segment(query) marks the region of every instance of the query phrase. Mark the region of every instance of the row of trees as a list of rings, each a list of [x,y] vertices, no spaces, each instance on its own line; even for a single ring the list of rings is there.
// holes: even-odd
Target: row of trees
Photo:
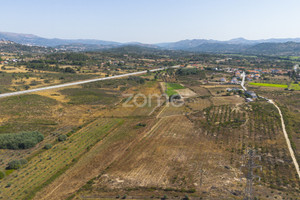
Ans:
[[[75,73],[75,70],[72,68],[71,67],[61,68],[57,65],[55,66],[54,67],[44,63],[29,63],[28,65],[27,63],[27,68],[38,70],[49,71],[61,72],[66,73]]]
[[[176,75],[184,76],[189,75],[197,75],[203,73],[203,72],[196,68],[181,68],[176,71]]]

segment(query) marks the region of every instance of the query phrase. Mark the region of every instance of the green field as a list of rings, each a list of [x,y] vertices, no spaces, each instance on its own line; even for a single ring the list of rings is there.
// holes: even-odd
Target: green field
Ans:
[[[248,84],[252,85],[257,86],[272,87],[285,88],[289,87],[287,85],[283,84],[277,84],[263,83],[256,83],[252,82]]]
[[[169,96],[173,96],[171,95],[179,94],[174,90],[180,89],[184,89],[185,87],[177,83],[166,83],[166,94]]]
[[[290,84],[289,87],[289,89],[298,90],[300,90],[300,84]]]

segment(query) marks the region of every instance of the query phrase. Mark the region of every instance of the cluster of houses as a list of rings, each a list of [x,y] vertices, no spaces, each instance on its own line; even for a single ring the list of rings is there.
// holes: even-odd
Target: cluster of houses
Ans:
[[[7,58],[6,60],[0,62],[2,64],[16,63],[20,60],[16,59],[11,59]]]
[[[3,59],[4,58],[2,57],[3,61],[2,59],[0,62],[0,64],[4,64],[15,63],[19,62],[19,60],[15,58],[10,58]],[[3,56],[7,55],[3,53],[2,52],[0,56]]]

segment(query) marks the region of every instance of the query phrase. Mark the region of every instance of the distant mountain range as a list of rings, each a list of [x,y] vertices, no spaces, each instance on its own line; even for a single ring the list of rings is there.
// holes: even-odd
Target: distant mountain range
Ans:
[[[24,45],[10,41],[6,41],[0,40],[0,52],[17,53],[49,53],[56,52],[56,50],[55,49],[50,47],[32,46]]]
[[[60,39],[56,38],[50,39],[44,38],[31,34],[14,33],[6,32],[0,32],[0,39],[5,40],[7,40],[26,45],[44,46],[49,47],[54,47],[60,45],[78,44],[97,45],[107,45],[111,46],[116,45],[116,46],[121,44],[122,43],[99,40],[87,39],[78,39],[74,40],[66,39]]]
[[[249,40],[242,38],[231,39],[227,41],[209,40],[202,39],[184,40],[173,42],[153,44],[145,44],[137,42],[127,43],[89,39],[60,39],[56,38],[52,39],[45,38],[30,34],[24,34],[4,32],[0,32],[0,40],[9,41],[25,45],[35,46],[50,47],[61,50],[74,51],[98,51],[125,46],[141,46],[147,48],[166,50],[178,50],[194,52],[211,53],[242,53],[257,54],[280,55],[300,55],[300,38],[264,39],[266,40]]]

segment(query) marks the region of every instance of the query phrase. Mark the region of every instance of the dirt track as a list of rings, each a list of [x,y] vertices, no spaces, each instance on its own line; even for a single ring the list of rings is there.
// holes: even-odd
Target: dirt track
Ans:
[[[293,150],[291,146],[291,143],[289,139],[288,135],[286,131],[285,125],[282,113],[280,109],[273,100],[269,100],[269,103],[273,104],[277,109],[279,113],[281,120],[282,128],[286,142],[291,156],[296,170],[299,178],[300,180],[300,173],[299,166],[297,161]]]
[[[291,142],[290,141],[286,130],[284,121],[282,113],[280,109],[273,100],[268,100],[268,102],[274,105],[278,111],[281,119],[282,130],[283,130],[284,135],[288,148],[290,154],[297,173],[300,180],[300,173],[299,166],[297,161],[293,150],[291,146]],[[244,71],[242,75],[243,77],[241,85],[245,92],[246,91],[247,91],[246,87],[244,86],[245,82],[245,73]]]

